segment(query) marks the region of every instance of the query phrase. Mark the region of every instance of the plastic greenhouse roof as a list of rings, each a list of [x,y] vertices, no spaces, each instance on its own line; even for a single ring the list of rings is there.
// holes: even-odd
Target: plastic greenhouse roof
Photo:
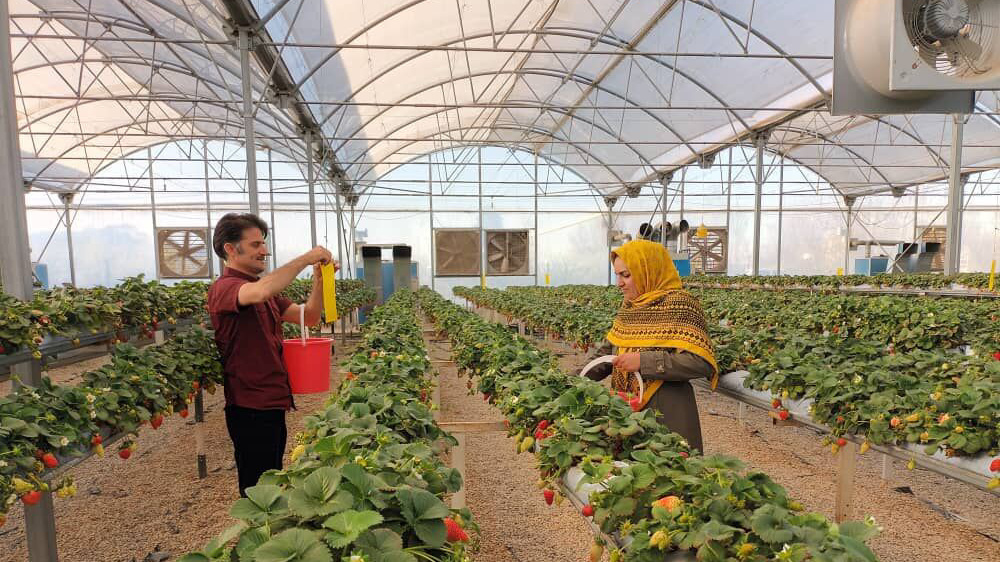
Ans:
[[[825,109],[832,83],[833,2],[792,3],[780,0],[665,0],[657,3],[614,0],[365,0],[251,0],[257,15],[275,14],[264,27],[349,181],[373,180],[402,163],[431,151],[470,144],[493,144],[526,149],[571,168],[604,192],[619,192],[624,185],[644,183],[732,144],[747,143],[756,131],[769,130],[768,148],[809,168],[847,196],[945,179],[950,161],[950,116],[832,117]],[[232,33],[226,32],[230,6],[247,0],[10,0],[21,146],[26,180],[70,190],[117,158],[175,138],[242,138],[240,58]],[[1000,128],[998,92],[983,92],[965,129],[962,169],[969,171],[1000,167]],[[303,162],[305,152],[295,120],[268,95],[268,70],[254,65],[253,93],[259,104],[254,120],[259,141]]]

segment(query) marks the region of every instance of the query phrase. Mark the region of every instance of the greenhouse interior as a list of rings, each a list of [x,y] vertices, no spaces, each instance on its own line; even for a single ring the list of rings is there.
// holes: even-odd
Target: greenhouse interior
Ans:
[[[7,149],[0,156],[0,559],[21,562],[424,562],[659,561],[1000,562],[1000,22],[1000,3],[990,0],[511,0],[0,0],[8,25],[0,39],[0,122]]]

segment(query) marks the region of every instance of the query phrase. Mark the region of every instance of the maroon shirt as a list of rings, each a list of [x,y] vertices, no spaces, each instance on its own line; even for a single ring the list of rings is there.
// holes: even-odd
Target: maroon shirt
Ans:
[[[276,296],[263,303],[239,306],[238,293],[241,286],[258,278],[227,267],[222,274],[209,288],[206,300],[215,334],[214,338],[223,360],[226,404],[255,409],[290,409],[293,405],[288,376],[282,360],[282,315],[293,302],[282,296]]]

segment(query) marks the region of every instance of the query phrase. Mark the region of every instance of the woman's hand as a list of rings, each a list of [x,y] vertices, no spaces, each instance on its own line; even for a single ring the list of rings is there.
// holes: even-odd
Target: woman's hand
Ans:
[[[638,372],[640,368],[640,356],[638,352],[633,352],[616,356],[612,361],[613,366],[625,372]]]

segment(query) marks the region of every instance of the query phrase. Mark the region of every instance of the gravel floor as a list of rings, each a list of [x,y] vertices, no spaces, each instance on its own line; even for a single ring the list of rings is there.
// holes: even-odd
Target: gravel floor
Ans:
[[[929,471],[919,470],[907,471],[903,462],[893,461],[889,480],[881,480],[882,454],[870,453],[859,457],[855,481],[854,519],[872,515],[885,530],[869,544],[882,562],[1000,562],[1000,503],[996,496]],[[731,455],[743,460],[748,466],[768,474],[810,509],[834,518],[836,458],[821,443],[821,437],[808,428],[774,426],[762,410],[748,408],[742,429],[737,422],[737,401],[696,388],[706,452]],[[544,346],[562,355],[559,363],[570,373],[584,366],[584,355],[559,342],[540,342]]]
[[[167,420],[159,430],[143,429],[139,434],[137,454],[127,461],[119,460],[113,447],[105,458],[92,457],[70,470],[80,492],[74,499],[54,499],[59,555],[62,562],[121,562],[140,561],[157,549],[171,554],[169,560],[176,560],[180,554],[200,548],[235,521],[228,516],[229,507],[238,496],[231,443],[225,427],[222,390],[213,396],[205,395],[206,414],[205,431],[209,473],[205,481],[197,478],[193,422],[176,416]],[[0,529],[0,561],[28,561],[22,511],[18,504],[11,512],[5,526]],[[294,446],[293,435],[302,428],[304,417],[322,406],[327,395],[296,396],[297,410],[287,413],[289,437],[288,452]],[[331,389],[341,381],[336,364],[351,353],[358,343],[350,338],[346,346],[341,346],[338,337],[331,375]],[[70,381],[75,373],[93,367],[88,362],[53,370],[54,379]]]
[[[468,434],[466,448],[466,503],[480,526],[479,549],[473,557],[476,562],[554,562],[587,560],[591,542],[591,533],[582,516],[566,501],[560,506],[547,506],[536,486],[539,475],[532,455],[515,453],[515,441],[502,432]],[[466,387],[466,377],[458,375],[454,365],[440,364],[437,368],[440,386],[441,421],[503,421],[499,411],[486,403],[477,395],[470,395]],[[450,360],[450,347],[447,343],[434,341],[428,336],[428,347],[432,360]]]

